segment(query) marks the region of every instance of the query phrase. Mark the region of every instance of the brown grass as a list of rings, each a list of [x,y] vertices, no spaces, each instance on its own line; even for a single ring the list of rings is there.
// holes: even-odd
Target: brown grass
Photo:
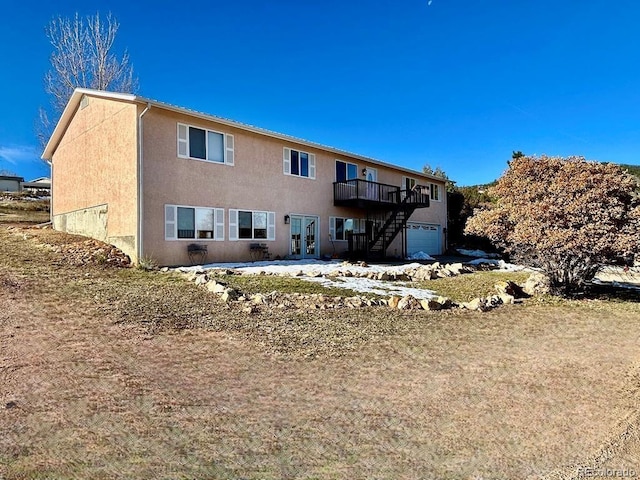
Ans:
[[[1,479],[92,478],[309,478],[325,479],[342,478],[519,478],[570,475],[578,465],[626,466],[640,471],[637,436],[639,304],[635,302],[583,301],[537,302],[502,308],[489,313],[392,312],[379,308],[311,313],[265,310],[253,315],[225,306],[216,298],[175,276],[93,265],[72,268],[61,255],[38,245],[80,240],[48,230],[8,230],[0,226],[0,475]]]

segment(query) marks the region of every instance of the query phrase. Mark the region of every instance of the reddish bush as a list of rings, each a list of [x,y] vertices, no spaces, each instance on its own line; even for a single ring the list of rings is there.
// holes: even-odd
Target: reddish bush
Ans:
[[[498,200],[493,207],[476,213],[467,223],[466,232],[486,236],[520,262],[541,268],[550,278],[552,291],[565,295],[582,291],[603,264],[613,263],[621,258],[631,258],[640,251],[640,199],[637,179],[627,173],[619,165],[589,162],[580,157],[561,158],[553,157],[524,157],[512,160],[507,171],[489,193]]]

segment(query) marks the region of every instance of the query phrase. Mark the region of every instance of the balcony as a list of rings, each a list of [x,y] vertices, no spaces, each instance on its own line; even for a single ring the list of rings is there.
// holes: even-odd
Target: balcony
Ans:
[[[334,205],[338,206],[362,208],[369,210],[394,210],[403,205],[410,208],[423,208],[429,206],[429,196],[422,187],[418,186],[411,190],[404,190],[397,186],[385,184],[359,179],[354,179],[345,181],[333,183],[334,193]]]

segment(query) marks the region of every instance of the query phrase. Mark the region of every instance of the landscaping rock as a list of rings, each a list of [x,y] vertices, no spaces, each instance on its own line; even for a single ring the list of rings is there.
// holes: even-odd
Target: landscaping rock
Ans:
[[[494,287],[498,294],[507,294],[516,298],[523,298],[528,296],[525,292],[524,294],[522,287],[511,281],[498,282]]]
[[[387,303],[388,306],[393,309],[396,309],[400,300],[400,297],[396,296],[392,296],[388,298]]]
[[[515,302],[515,297],[507,293],[499,293],[498,295],[500,299],[503,304],[514,304]]]
[[[250,296],[250,299],[252,303],[257,304],[263,304],[267,303],[267,299],[266,296],[260,293],[256,293],[256,294]]]
[[[550,284],[549,280],[547,276],[538,272],[534,272],[536,273],[532,273],[526,281],[522,289],[525,294],[532,295],[544,294],[549,293],[550,289]]]
[[[411,295],[407,295],[398,301],[397,308],[401,310],[406,310],[421,309],[422,307],[420,303],[416,298]]]
[[[221,299],[225,302],[229,302],[234,300],[238,298],[238,294],[234,289],[230,288],[226,288],[223,292],[221,296]]]
[[[227,289],[226,285],[219,283],[214,280],[210,281],[206,284],[206,286],[207,290],[213,293],[217,293],[221,294]]]
[[[448,309],[452,307],[452,302],[449,298],[441,296],[421,301],[422,308],[426,310],[435,311],[444,309]]]
[[[486,311],[488,310],[487,299],[480,297],[481,298],[476,298],[468,302],[462,303],[461,307],[469,310]]]

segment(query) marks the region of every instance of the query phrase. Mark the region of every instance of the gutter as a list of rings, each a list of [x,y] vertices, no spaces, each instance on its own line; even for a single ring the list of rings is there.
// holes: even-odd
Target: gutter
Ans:
[[[151,109],[151,104],[149,101],[146,107],[140,114],[138,118],[137,133],[138,138],[137,173],[137,196],[138,200],[137,205],[137,263],[139,263],[144,254],[143,249],[143,204],[143,116]]]

